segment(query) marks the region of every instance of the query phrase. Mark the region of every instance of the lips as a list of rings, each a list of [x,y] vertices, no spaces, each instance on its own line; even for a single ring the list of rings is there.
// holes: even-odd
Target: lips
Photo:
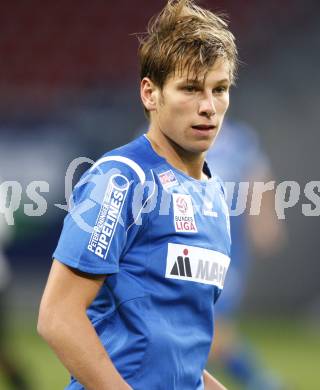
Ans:
[[[191,127],[194,129],[199,130],[212,130],[216,127],[213,125],[195,125]]]

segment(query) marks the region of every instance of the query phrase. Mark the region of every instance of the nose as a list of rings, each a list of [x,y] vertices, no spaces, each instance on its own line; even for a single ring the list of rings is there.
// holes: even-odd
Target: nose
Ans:
[[[213,116],[216,112],[216,109],[214,103],[214,98],[211,91],[207,92],[204,92],[203,95],[200,100],[199,105],[199,115],[209,117],[209,118]]]

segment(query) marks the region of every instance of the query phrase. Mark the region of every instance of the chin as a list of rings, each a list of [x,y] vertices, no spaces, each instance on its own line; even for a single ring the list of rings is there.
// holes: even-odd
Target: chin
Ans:
[[[196,149],[197,149],[197,152],[201,152],[202,153],[206,152],[211,148],[214,143],[214,139],[210,141],[207,141],[199,142]]]
[[[193,147],[195,146],[185,149],[187,150],[191,153],[196,154],[200,154],[205,153],[210,149],[211,145],[211,142],[210,144],[204,145],[197,145],[197,147]]]

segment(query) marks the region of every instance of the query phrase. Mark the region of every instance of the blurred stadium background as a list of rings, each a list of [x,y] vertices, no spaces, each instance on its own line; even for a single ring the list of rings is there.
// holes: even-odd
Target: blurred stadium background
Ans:
[[[69,377],[53,355],[35,333],[36,313],[65,212],[53,204],[64,203],[64,175],[69,164],[75,157],[86,156],[95,159],[106,151],[130,140],[144,121],[138,93],[137,33],[143,32],[149,17],[159,11],[166,2],[161,0],[108,1],[58,0],[54,1],[23,0],[0,2],[0,176],[3,181],[18,181],[22,186],[21,206],[14,214],[15,224],[10,228],[12,237],[5,249],[12,268],[12,278],[7,297],[9,333],[6,343],[28,376],[34,390],[62,389]],[[320,139],[318,114],[319,100],[320,32],[319,19],[320,3],[316,1],[286,0],[248,0],[244,2],[233,0],[207,0],[200,3],[213,9],[227,12],[240,49],[240,56],[243,62],[237,85],[232,91],[230,116],[248,122],[257,130],[270,157],[277,181],[292,180],[300,183],[301,197],[297,205],[286,212],[288,244],[277,256],[257,260],[251,270],[249,286],[239,321],[244,332],[258,347],[266,365],[277,372],[292,390],[320,389],[320,306],[319,217],[305,217],[300,209],[305,200],[303,190],[306,182],[319,180],[318,148]],[[39,217],[26,217],[23,205],[30,202],[26,195],[26,186],[33,180],[47,181],[51,189],[44,195],[48,205],[46,213]],[[9,388],[0,377],[0,390]]]

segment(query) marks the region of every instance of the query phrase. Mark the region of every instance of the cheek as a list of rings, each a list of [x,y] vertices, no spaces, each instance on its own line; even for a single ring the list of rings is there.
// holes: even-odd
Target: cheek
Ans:
[[[191,106],[189,101],[185,99],[182,99],[178,100],[170,101],[166,102],[168,103],[166,107],[166,114],[170,116],[173,121],[176,120],[180,120],[181,118],[186,116],[186,114],[190,113],[191,109]]]
[[[165,91],[164,96],[163,94],[162,105],[158,108],[160,109],[159,114],[162,121],[169,122],[169,124],[175,123],[175,127],[180,126],[188,119],[190,115],[194,110],[195,105],[195,101],[194,97],[188,96],[176,91],[171,92]]]
[[[227,110],[229,106],[229,95],[227,95],[223,97],[219,100],[217,107],[218,105],[218,110],[219,114],[223,115]]]
[[[187,119],[190,115],[191,114],[196,111],[196,102],[194,98],[186,97],[188,98],[182,98],[178,101],[176,102],[174,112],[175,116],[180,117]]]

